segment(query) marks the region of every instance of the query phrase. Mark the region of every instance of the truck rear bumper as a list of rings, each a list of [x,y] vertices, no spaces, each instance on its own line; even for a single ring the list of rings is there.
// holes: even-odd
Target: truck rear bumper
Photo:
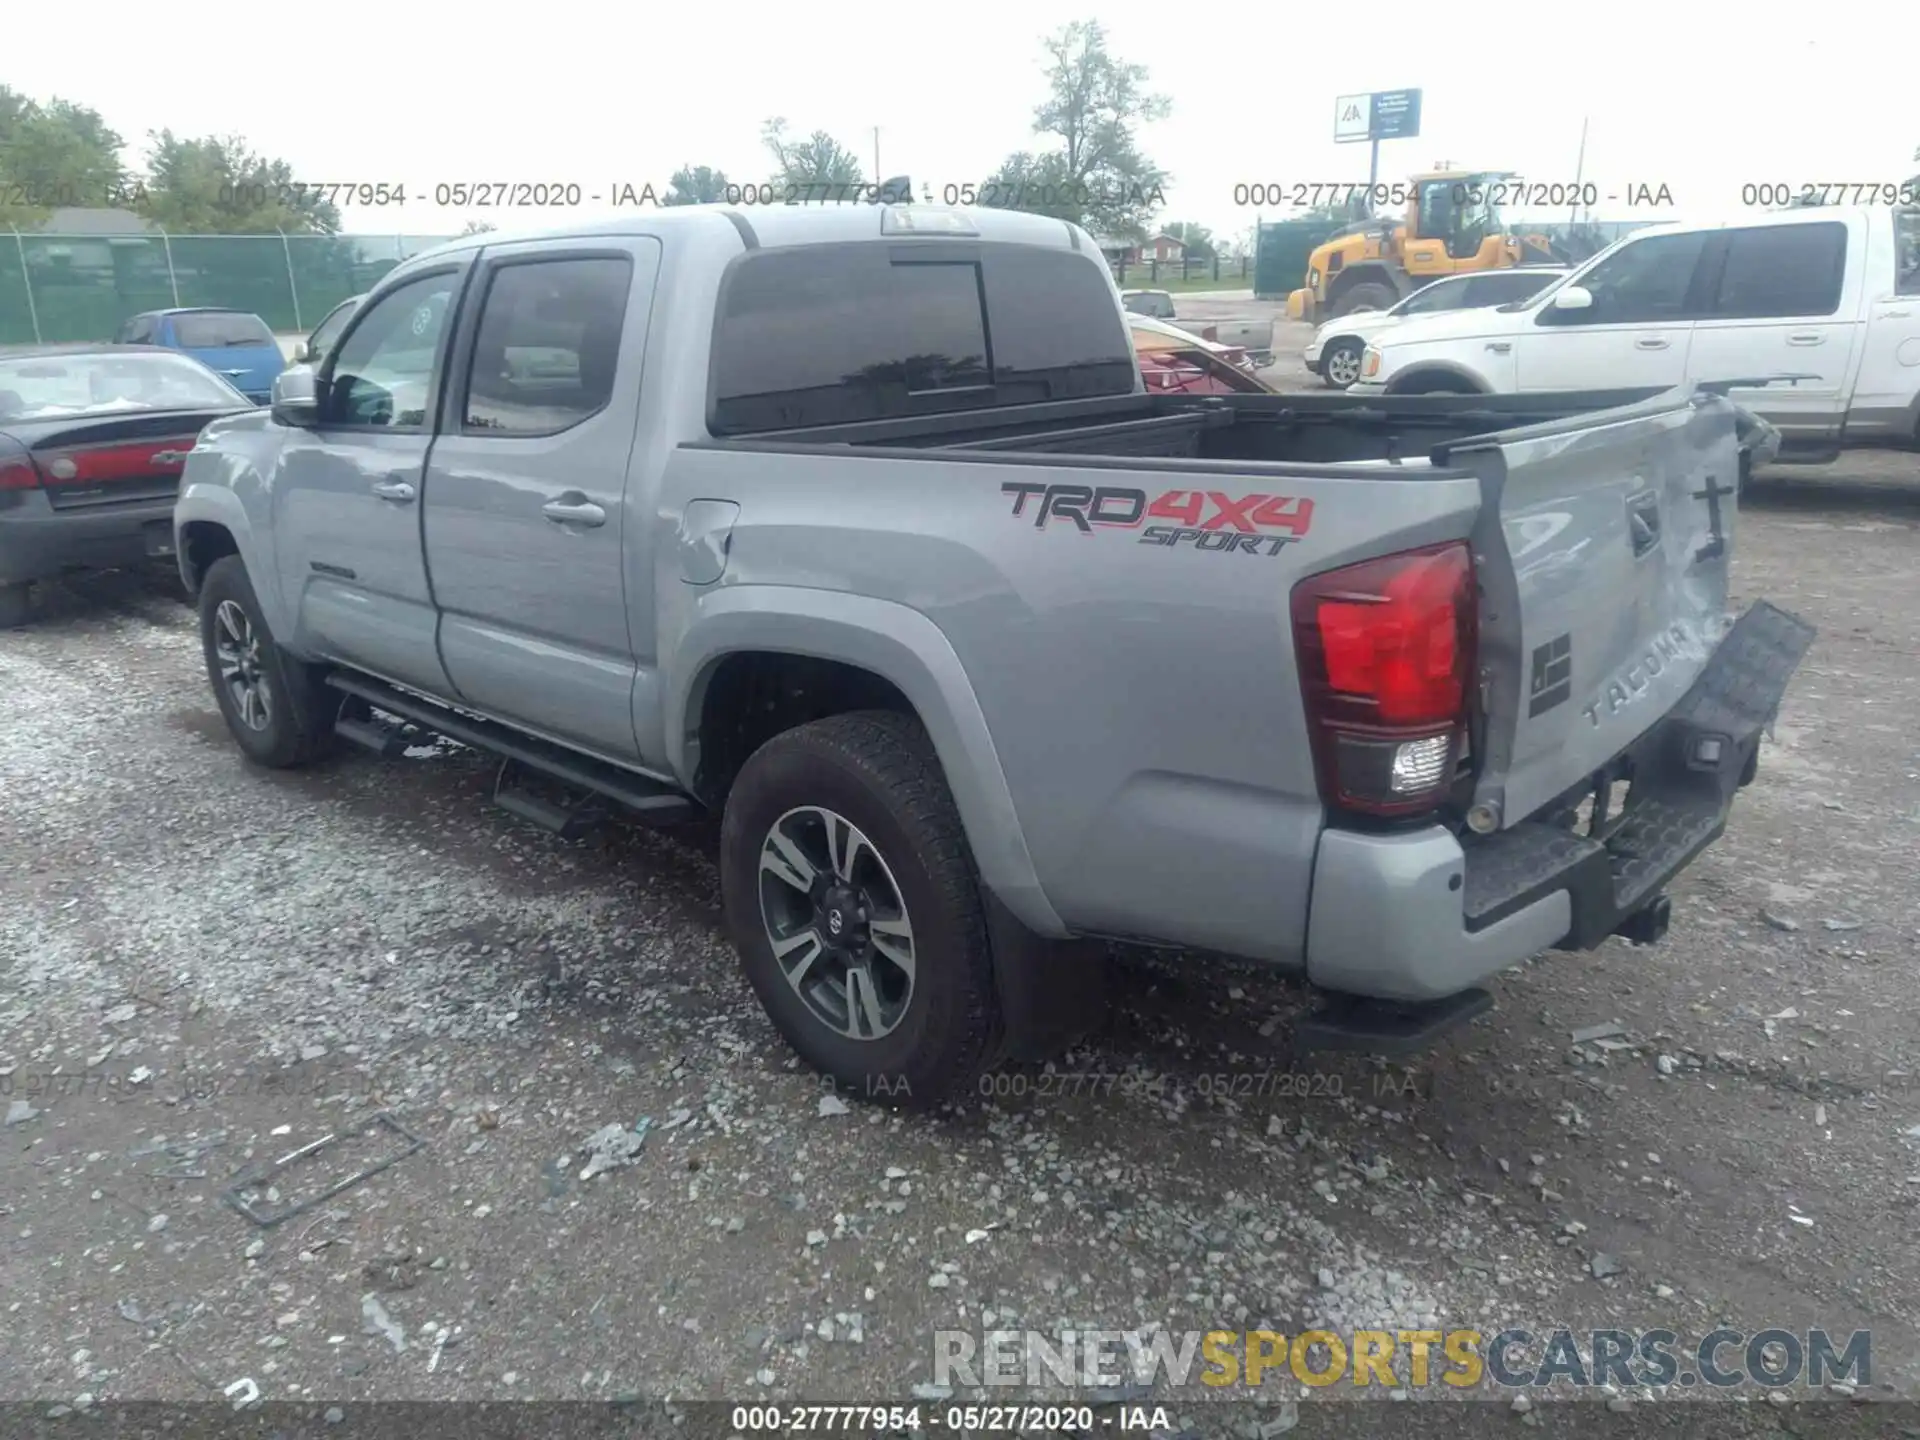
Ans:
[[[1623,810],[1597,837],[1573,831],[1556,817],[1576,806],[1586,787],[1562,797],[1539,815],[1490,836],[1458,837],[1440,825],[1392,835],[1329,829],[1321,838],[1312,887],[1307,940],[1307,975],[1315,985],[1346,994],[1418,1003],[1449,996],[1546,948],[1591,949],[1624,928],[1637,937],[1663,929],[1634,922],[1660,902],[1664,887],[1723,831],[1735,792],[1756,775],[1758,744],[1815,632],[1804,621],[1759,601],[1730,629],[1686,696],[1616,761],[1632,782]]]

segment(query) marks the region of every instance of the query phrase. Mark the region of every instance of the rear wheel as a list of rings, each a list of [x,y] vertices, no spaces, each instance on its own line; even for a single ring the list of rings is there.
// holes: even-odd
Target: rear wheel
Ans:
[[[1384,284],[1368,282],[1355,285],[1341,294],[1334,302],[1332,313],[1335,318],[1356,313],[1385,310],[1397,302],[1400,297],[1392,288]]]
[[[830,717],[779,734],[748,759],[730,792],[721,828],[721,874],[728,925],[749,981],[780,1033],[806,1062],[866,1098],[922,1109],[960,1093],[979,1075],[998,1042],[999,1015],[979,882],[956,808],[925,731],[910,717],[868,710]]]
[[[233,738],[251,760],[271,768],[287,768],[307,763],[329,752],[334,744],[326,692],[317,667],[307,665],[284,653],[273,640],[241,559],[236,555],[221,558],[209,569],[201,588],[199,607],[203,649],[216,700]]]
[[[31,609],[29,581],[0,583],[0,629],[22,627],[28,620]]]
[[[1350,338],[1339,338],[1323,349],[1321,371],[1325,383],[1332,388],[1345,390],[1358,380],[1364,348],[1363,342]]]

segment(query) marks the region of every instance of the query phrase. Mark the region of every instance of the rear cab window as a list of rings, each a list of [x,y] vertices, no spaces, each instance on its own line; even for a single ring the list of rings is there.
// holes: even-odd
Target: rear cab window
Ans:
[[[276,345],[272,333],[259,317],[241,312],[194,312],[173,315],[172,326],[176,344],[184,349],[253,348]]]
[[[1075,252],[999,244],[909,244],[870,241],[753,252],[736,261],[726,280],[715,331],[709,428],[721,436],[1133,392],[1136,372],[1133,348],[1104,267]]]

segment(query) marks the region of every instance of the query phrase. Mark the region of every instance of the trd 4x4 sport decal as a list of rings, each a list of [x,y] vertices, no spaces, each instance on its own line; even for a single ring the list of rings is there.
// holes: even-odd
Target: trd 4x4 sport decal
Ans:
[[[1274,555],[1309,532],[1313,510],[1313,500],[1263,494],[1231,495],[1218,491],[1170,490],[1151,500],[1143,489],[1032,482],[1003,483],[1001,492],[1012,497],[1012,516],[1032,515],[1035,528],[1044,529],[1058,519],[1089,535],[1096,528],[1142,530],[1137,543],[1171,548],[1186,545],[1199,550]],[[1146,524],[1149,519],[1176,523]]]

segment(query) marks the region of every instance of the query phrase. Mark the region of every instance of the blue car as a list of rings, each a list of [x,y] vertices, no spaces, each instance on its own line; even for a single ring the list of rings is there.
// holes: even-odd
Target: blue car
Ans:
[[[287,364],[279,344],[264,321],[250,313],[211,307],[158,310],[136,315],[123,324],[115,338],[116,343],[160,346],[183,352],[207,366],[257,404],[268,404],[273,382]]]

